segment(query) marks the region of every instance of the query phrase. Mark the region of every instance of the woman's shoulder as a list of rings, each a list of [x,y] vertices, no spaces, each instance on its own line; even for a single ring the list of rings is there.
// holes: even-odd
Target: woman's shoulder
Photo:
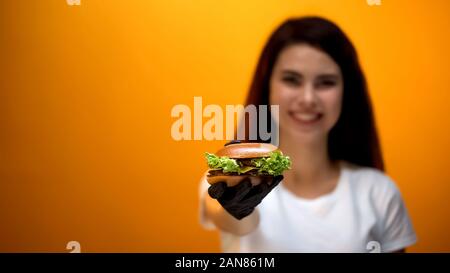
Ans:
[[[387,174],[384,172],[375,168],[370,167],[362,166],[352,163],[346,161],[342,161],[344,171],[345,170],[347,174],[348,180],[352,188],[361,190],[368,191],[372,194],[379,195],[396,195],[399,191],[397,186],[393,179]]]

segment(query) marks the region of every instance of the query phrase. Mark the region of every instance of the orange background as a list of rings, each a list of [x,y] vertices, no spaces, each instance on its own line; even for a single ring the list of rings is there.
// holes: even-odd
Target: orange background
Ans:
[[[169,114],[175,104],[193,105],[193,96],[202,96],[204,104],[230,104],[243,103],[256,62],[262,47],[271,31],[287,17],[312,14],[325,16],[337,22],[355,43],[368,79],[374,104],[388,172],[399,185],[420,240],[410,251],[450,251],[450,159],[449,54],[450,2],[446,0],[421,1],[399,0],[382,0],[382,6],[368,6],[365,0],[332,1],[328,0],[250,1],[171,0],[167,1],[107,0],[81,0],[81,6],[68,6],[65,0],[8,0],[0,3],[0,251],[47,251],[66,252],[66,242],[73,240],[80,241],[82,252],[115,251],[176,252],[220,251],[218,233],[203,230],[198,223],[198,181],[206,167],[203,156],[204,151],[214,151],[223,145],[223,141],[173,141],[169,129],[175,120]]]

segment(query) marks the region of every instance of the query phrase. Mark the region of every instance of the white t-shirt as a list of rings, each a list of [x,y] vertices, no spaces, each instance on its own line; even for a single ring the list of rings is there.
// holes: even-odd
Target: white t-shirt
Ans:
[[[260,215],[260,222],[257,228],[249,234],[242,236],[237,236],[227,232],[221,231],[221,243],[223,252],[368,252],[380,246],[380,252],[389,252],[401,249],[416,243],[416,236],[400,193],[396,185],[388,176],[373,168],[359,167],[346,163],[342,163],[338,184],[332,192],[314,199],[306,199],[296,196],[285,187],[282,182],[268,194],[256,208]],[[204,177],[200,184],[200,223],[206,229],[215,229],[215,225],[205,215],[203,199],[209,185]]]

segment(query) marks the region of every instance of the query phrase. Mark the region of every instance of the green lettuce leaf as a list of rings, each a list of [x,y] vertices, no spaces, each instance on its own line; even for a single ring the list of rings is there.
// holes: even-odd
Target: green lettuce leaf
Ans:
[[[276,151],[269,154],[271,155],[268,157],[253,159],[252,162],[258,169],[260,174],[267,174],[276,176],[281,175],[283,171],[290,169],[291,165],[291,161],[289,157],[288,156],[284,156],[280,151]]]
[[[236,172],[240,173],[241,168],[235,159],[231,159],[227,157],[219,157],[215,155],[210,153],[206,153],[206,157],[208,166],[212,169],[223,170],[223,172]]]
[[[243,166],[237,161],[226,156],[220,157],[210,153],[205,153],[206,160],[209,168],[215,170],[221,170],[225,173],[230,172],[235,172],[239,174],[247,172],[251,170],[257,169],[259,174],[265,174],[277,176],[277,175],[281,175],[284,170],[290,169],[291,163],[289,156],[285,156],[279,151],[274,152],[270,153],[268,157],[254,159],[250,162],[252,162],[253,166]]]

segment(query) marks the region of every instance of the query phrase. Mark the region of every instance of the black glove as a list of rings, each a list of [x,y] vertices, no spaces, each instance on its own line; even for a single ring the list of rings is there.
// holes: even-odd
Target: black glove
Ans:
[[[248,177],[235,186],[228,188],[226,182],[219,182],[212,185],[208,188],[208,194],[219,202],[225,210],[239,220],[251,214],[256,206],[266,197],[266,195],[282,181],[284,177],[281,175],[263,181],[259,184],[253,187]]]

